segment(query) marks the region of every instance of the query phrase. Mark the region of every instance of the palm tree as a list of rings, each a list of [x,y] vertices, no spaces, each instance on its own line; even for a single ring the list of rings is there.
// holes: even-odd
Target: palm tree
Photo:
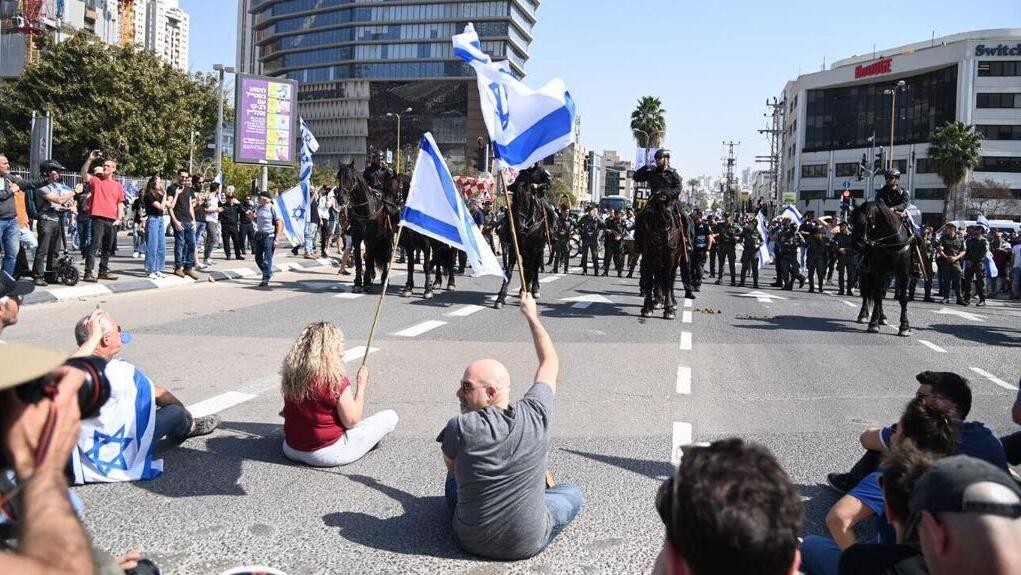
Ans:
[[[638,140],[640,147],[647,148],[660,147],[666,128],[665,111],[659,98],[646,96],[639,99],[638,104],[631,115],[630,127]]]
[[[982,135],[974,131],[974,126],[959,122],[949,122],[932,133],[928,156],[935,165],[937,172],[949,192],[944,210],[945,220],[958,219],[964,190],[961,184],[969,172],[979,164]]]

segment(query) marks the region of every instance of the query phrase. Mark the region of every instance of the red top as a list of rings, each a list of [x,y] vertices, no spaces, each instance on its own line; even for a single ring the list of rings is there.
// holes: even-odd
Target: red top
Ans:
[[[351,384],[345,376],[340,383],[337,397],[330,393],[327,386],[314,384],[314,390],[311,398],[300,403],[285,400],[283,412],[284,418],[284,434],[287,445],[298,451],[311,452],[334,444],[344,435],[345,429],[341,423],[337,410],[338,398]]]
[[[88,182],[92,187],[93,191],[91,215],[111,219],[117,219],[119,204],[123,203],[125,199],[123,188],[119,182],[110,178],[102,179],[93,176],[89,178]]]

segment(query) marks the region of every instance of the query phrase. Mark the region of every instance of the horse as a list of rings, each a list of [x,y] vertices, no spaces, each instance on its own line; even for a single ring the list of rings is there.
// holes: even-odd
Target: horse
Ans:
[[[337,174],[338,190],[342,199],[342,203],[346,206],[351,229],[352,244],[356,271],[353,289],[354,294],[369,291],[377,270],[381,273],[381,283],[385,281],[391,254],[392,242],[395,225],[392,203],[392,199],[386,198],[383,192],[370,187],[352,162],[348,164],[340,164]],[[363,242],[365,250],[363,262]]]
[[[859,266],[859,291],[862,298],[862,305],[857,321],[863,323],[869,319],[868,333],[880,332],[879,324],[887,322],[883,310],[883,302],[891,276],[895,277],[895,297],[900,303],[901,311],[898,335],[904,337],[911,335],[911,330],[907,315],[908,297],[907,289],[911,265],[911,248],[914,238],[896,213],[881,202],[868,201],[855,208],[851,215],[852,237],[856,245],[862,246],[862,260]]]
[[[406,282],[400,293],[402,297],[409,297],[414,293],[415,251],[422,253],[422,265],[425,277],[423,299],[432,299],[435,289],[442,287],[442,274],[445,270],[449,275],[447,290],[454,291],[453,264],[455,251],[447,245],[409,228],[405,227],[401,232],[398,248],[404,250],[407,268],[407,277]],[[405,203],[410,187],[410,177],[405,174],[398,174],[391,182],[390,193],[401,206]],[[432,279],[435,272],[435,283]]]
[[[521,183],[513,191],[513,197],[507,217],[513,217],[520,251],[525,283],[521,289],[531,291],[533,298],[538,299],[540,295],[539,269],[542,264],[543,252],[547,242],[546,227],[546,210],[540,198],[530,191],[527,183]],[[505,276],[494,307],[499,310],[505,305],[507,293],[517,259],[512,250],[505,266]],[[509,241],[510,251],[515,248],[510,236],[511,231],[509,222],[505,221],[500,231],[502,239]]]
[[[636,223],[636,242],[641,249],[640,279],[641,289],[645,298],[641,313],[642,318],[651,317],[658,303],[662,301],[664,312],[664,319],[672,320],[676,318],[677,301],[673,291],[679,268],[687,256],[687,235],[690,224],[684,215],[668,201],[654,201],[642,211]]]

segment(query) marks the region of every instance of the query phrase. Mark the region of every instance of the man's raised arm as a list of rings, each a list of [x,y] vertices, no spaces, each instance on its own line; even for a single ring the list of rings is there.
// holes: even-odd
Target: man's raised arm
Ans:
[[[555,393],[559,368],[559,358],[551,338],[539,319],[535,301],[527,291],[521,291],[520,296],[520,303],[521,309],[527,320],[530,328],[539,363],[535,376],[535,381],[541,381],[547,383]]]

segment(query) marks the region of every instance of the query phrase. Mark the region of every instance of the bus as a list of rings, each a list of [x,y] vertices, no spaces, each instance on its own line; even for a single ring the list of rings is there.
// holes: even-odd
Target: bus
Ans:
[[[632,207],[632,201],[627,197],[619,195],[610,195],[600,198],[599,205],[600,209],[606,211],[619,210],[623,211]]]

